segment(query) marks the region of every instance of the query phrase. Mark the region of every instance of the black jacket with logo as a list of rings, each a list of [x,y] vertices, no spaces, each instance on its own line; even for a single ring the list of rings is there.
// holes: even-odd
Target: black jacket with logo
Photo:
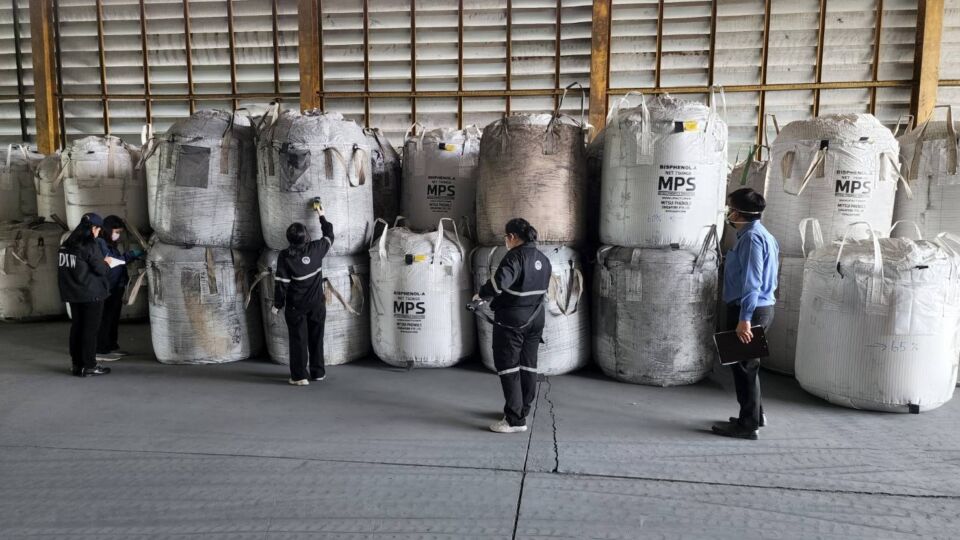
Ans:
[[[321,215],[320,220],[323,237],[319,240],[311,241],[303,249],[293,250],[289,248],[282,250],[278,257],[276,271],[274,276],[275,286],[274,308],[282,309],[287,305],[298,310],[304,310],[317,306],[325,306],[323,287],[322,262],[334,241],[333,226]]]
[[[493,298],[489,306],[495,311],[501,309],[534,307],[541,303],[548,289],[553,267],[548,258],[537,249],[534,243],[529,242],[509,250],[501,261],[493,277],[480,288],[479,295],[483,298]]]
[[[109,267],[105,261],[99,246],[96,242],[91,242],[74,249],[62,245],[58,252],[58,284],[62,302],[79,303],[85,303],[101,301],[105,300],[110,294],[108,277]]]

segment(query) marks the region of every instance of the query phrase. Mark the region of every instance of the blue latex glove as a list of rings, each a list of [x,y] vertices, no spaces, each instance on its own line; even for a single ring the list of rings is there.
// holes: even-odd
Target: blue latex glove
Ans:
[[[143,257],[145,253],[144,252],[144,251],[138,248],[134,248],[128,252],[128,258],[134,259],[138,259]]]

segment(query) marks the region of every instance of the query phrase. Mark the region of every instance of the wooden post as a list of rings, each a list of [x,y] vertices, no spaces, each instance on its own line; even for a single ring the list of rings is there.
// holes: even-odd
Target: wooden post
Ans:
[[[53,0],[30,0],[31,41],[34,70],[34,91],[36,114],[37,140],[38,150],[45,155],[55,153],[59,146],[59,127],[58,106],[56,92],[56,74]]]
[[[604,127],[607,113],[607,96],[609,81],[610,39],[611,23],[611,0],[594,0],[593,7],[592,32],[592,47],[590,77],[590,88],[589,123],[595,127],[595,135]]]
[[[944,0],[919,0],[918,7],[913,84],[911,99],[911,111],[917,124],[924,122],[929,119],[936,104],[939,79],[940,54],[944,8]]]
[[[318,0],[298,0],[299,32],[299,41],[300,105],[302,110],[320,108],[320,70],[319,13]]]

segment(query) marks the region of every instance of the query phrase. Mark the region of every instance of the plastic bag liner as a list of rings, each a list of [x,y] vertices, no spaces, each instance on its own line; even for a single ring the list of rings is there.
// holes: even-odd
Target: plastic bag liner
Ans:
[[[368,295],[369,265],[369,255],[365,254],[337,257],[326,256],[323,261],[324,293],[326,309],[324,348],[325,365],[338,365],[365,358],[370,354],[370,320]],[[258,282],[268,353],[274,363],[289,365],[289,335],[283,312],[272,314],[275,288],[274,275],[279,251],[264,250],[258,264]]]
[[[249,309],[245,309],[245,300],[253,283],[256,272],[256,253],[207,247],[182,248],[161,243],[155,236],[151,241],[147,264],[149,311],[154,352],[159,362],[171,364],[213,364],[242,360],[257,354],[263,346],[263,332],[259,302],[251,302]]]
[[[166,133],[149,139],[145,162],[149,191],[149,216],[160,241],[175,245],[207,246],[231,249],[259,250],[263,244],[257,200],[255,134],[250,118],[244,111],[201,110],[173,124]]]
[[[604,246],[598,251],[593,300],[594,358],[605,374],[619,381],[657,386],[670,386],[694,383],[706,377],[712,370],[715,356],[714,339],[718,260],[716,233],[712,231],[698,251],[681,248],[631,248]]]
[[[472,295],[471,276],[466,260],[470,247],[466,240],[460,237],[452,220],[443,219],[434,232],[419,234],[402,227],[386,228],[370,248],[371,270],[371,334],[375,355],[388,364],[400,367],[449,367],[472,355],[477,344],[473,316],[465,307]]]
[[[371,150],[373,173],[373,194],[374,216],[392,223],[400,213],[400,202],[402,178],[401,159],[397,151],[379,128],[365,128],[364,132],[367,138],[367,143]]]
[[[28,222],[0,222],[0,320],[30,320],[61,316],[65,311],[65,304],[61,302],[58,285],[58,258],[59,240],[64,231],[61,226],[38,219]]]
[[[544,343],[540,347],[538,361],[538,373],[550,376],[569,373],[588,365],[591,355],[590,314],[580,256],[574,249],[564,246],[538,244],[537,249],[547,256],[551,263],[553,271],[547,293],[545,311]],[[478,291],[481,286],[492,277],[508,250],[503,246],[476,248],[473,253],[474,290]],[[496,371],[492,351],[493,325],[484,317],[476,317],[481,357],[484,365],[492,371]],[[492,317],[488,305],[484,304],[483,308]]]
[[[8,221],[29,220],[38,215],[36,191],[33,180],[33,173],[44,155],[37,153],[36,148],[25,144],[9,144],[0,147],[0,221]]]
[[[329,254],[333,256],[364,253],[371,239],[373,224],[373,194],[371,176],[371,152],[364,130],[353,121],[345,120],[341,114],[308,111],[303,114],[285,111],[275,118],[271,116],[260,137],[258,152],[260,162],[258,192],[265,242],[270,249],[279,250],[287,247],[285,231],[294,222],[304,223],[312,238],[319,238],[322,233],[317,217],[310,204],[314,198],[320,198],[327,218],[334,226],[336,238]]]
[[[810,254],[805,264],[795,366],[797,379],[805,390],[835,404],[852,408],[893,412],[920,412],[937,408],[951,399],[957,379],[958,359],[960,355],[960,238],[949,233],[939,235],[933,241],[879,238],[869,223],[855,223],[849,230],[839,243],[831,244]],[[870,230],[868,240],[850,240]]]

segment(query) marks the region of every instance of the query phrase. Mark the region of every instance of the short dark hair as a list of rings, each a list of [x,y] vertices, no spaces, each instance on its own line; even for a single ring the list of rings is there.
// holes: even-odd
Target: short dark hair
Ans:
[[[747,187],[736,190],[728,195],[728,204],[730,208],[738,212],[744,220],[749,221],[759,220],[763,211],[765,210],[766,203],[765,199],[762,195],[751,188]]]
[[[110,231],[120,229],[124,230],[127,228],[125,223],[123,219],[118,216],[114,215],[110,215],[103,219],[103,228]]]
[[[286,231],[286,238],[291,247],[298,248],[302,247],[309,242],[309,235],[306,226],[299,222],[295,222],[288,227]]]
[[[523,218],[515,218],[506,223],[505,230],[506,233],[515,235],[524,242],[536,242],[537,240],[538,234],[535,228]]]

